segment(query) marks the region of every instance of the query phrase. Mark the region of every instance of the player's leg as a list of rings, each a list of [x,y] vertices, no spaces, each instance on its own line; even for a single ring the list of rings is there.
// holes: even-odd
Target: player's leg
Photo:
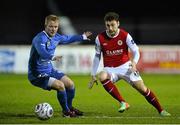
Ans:
[[[62,84],[64,83],[59,80],[54,80],[54,81],[51,86],[52,89],[57,90],[57,97],[60,104],[64,112],[65,111],[69,111],[70,110],[67,103],[67,95],[64,84]]]
[[[48,75],[42,75],[36,79],[30,82],[34,85],[37,86],[46,90],[50,90],[53,89],[57,91],[57,97],[61,107],[62,107],[63,111],[70,111],[69,107],[68,109],[67,101],[67,97],[64,84],[60,81],[53,77],[51,77]],[[71,117],[73,117],[73,114],[71,113],[68,114],[72,114]],[[63,77],[63,74],[62,75]]]
[[[64,75],[60,80],[64,83],[66,89],[67,97],[68,106],[71,111],[75,112],[76,115],[81,116],[83,115],[83,112],[72,106],[72,103],[75,96],[75,87],[74,83],[68,76]]]
[[[121,72],[121,70],[126,72],[122,72],[122,73],[118,75],[124,76],[122,78],[131,85],[145,97],[147,101],[151,104],[157,109],[160,114],[163,110],[158,100],[153,92],[145,86],[143,81],[138,71],[135,71],[131,70],[132,66],[130,61],[124,64],[120,67],[119,68],[119,72]]]
[[[162,116],[170,116],[170,114],[164,110],[163,109],[159,102],[157,97],[155,95],[150,89],[146,87],[143,81],[144,80],[139,80],[137,81],[133,81],[133,82],[132,86],[145,97],[148,102],[153,105]],[[136,77],[138,76],[134,76],[132,77]]]
[[[72,106],[72,102],[75,96],[75,87],[73,82],[70,78],[65,75],[65,76],[62,77],[61,80],[64,84],[66,89],[67,96],[68,102],[68,107],[71,108]]]
[[[127,73],[126,68],[124,71],[124,67],[128,67],[129,66],[128,62],[120,66],[115,68],[107,67],[104,68],[104,71],[100,72],[100,80],[103,85],[103,86],[107,92],[113,96],[114,98],[120,102],[120,108],[118,110],[119,112],[123,112],[128,109],[129,109],[130,105],[126,102],[125,101],[118,90],[115,85],[115,83],[121,79],[122,79],[122,76]]]
[[[64,83],[62,81],[58,80],[54,80],[54,81],[51,86],[52,89],[57,90],[57,97],[60,104],[63,110],[62,113],[63,111],[63,116],[66,117],[76,117],[76,115],[70,111],[70,108],[68,107],[67,94]]]
[[[54,70],[52,70],[51,74],[51,78],[52,77],[56,79],[52,85],[52,88],[57,90],[57,96],[58,100],[61,105],[63,109],[63,116],[66,117],[76,117],[77,115],[75,113],[71,112],[69,107],[68,104],[68,94],[66,90],[66,83],[64,83],[61,79],[66,75],[60,71]]]
[[[99,74],[99,79],[103,86],[106,91],[114,98],[121,103],[121,102],[125,102],[125,100],[124,100],[116,86],[112,83],[111,78],[111,77],[107,72],[103,71],[102,70]]]
[[[163,110],[162,107],[159,102],[157,98],[153,92],[145,86],[142,80],[138,80],[140,81],[134,81],[133,87],[143,95],[149,103],[153,105],[158,111],[159,113]]]

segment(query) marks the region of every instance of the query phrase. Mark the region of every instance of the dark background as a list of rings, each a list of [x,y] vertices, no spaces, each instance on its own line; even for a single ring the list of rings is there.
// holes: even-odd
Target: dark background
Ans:
[[[180,44],[180,8],[178,3],[171,1],[141,1],[137,2],[132,0],[112,0],[108,1],[102,0],[91,1],[51,0],[33,0],[29,1],[15,0],[5,0],[1,1],[0,8],[0,15],[1,17],[0,22],[1,26],[0,39],[0,45],[23,44],[30,44],[33,37],[44,28],[44,18],[49,14],[56,14],[60,16],[68,16],[76,30],[80,34],[87,30],[93,31],[92,41],[87,41],[82,44],[90,44],[95,38],[97,34],[105,29],[104,24],[103,18],[106,12],[110,11],[114,11],[120,14],[120,19],[121,27],[130,33],[134,39],[138,44],[164,44],[173,45]]]

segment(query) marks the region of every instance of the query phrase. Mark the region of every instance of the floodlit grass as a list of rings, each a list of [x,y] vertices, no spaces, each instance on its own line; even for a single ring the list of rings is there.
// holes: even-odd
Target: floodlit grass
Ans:
[[[164,108],[172,114],[172,116],[163,118],[159,116],[156,110],[138,93],[129,85],[123,81],[120,81],[116,84],[121,92],[121,93],[126,100],[131,106],[129,110],[119,114],[118,110],[119,106],[118,102],[105,92],[101,84],[95,85],[90,91],[87,87],[87,84],[90,79],[90,77],[86,75],[69,75],[74,80],[76,88],[76,95],[74,101],[74,106],[85,112],[84,117],[74,118],[63,118],[61,113],[61,109],[57,100],[55,91],[45,91],[42,89],[32,86],[27,79],[27,75],[5,74],[0,74],[0,123],[7,124],[31,124],[35,123],[44,124],[105,124],[164,124],[179,124],[180,122],[180,75],[166,74],[167,75],[143,74],[142,77],[144,80],[146,85],[154,91],[159,99]],[[37,119],[34,114],[34,106],[41,102],[47,102],[51,104],[54,109],[54,115],[51,119],[44,121]]]

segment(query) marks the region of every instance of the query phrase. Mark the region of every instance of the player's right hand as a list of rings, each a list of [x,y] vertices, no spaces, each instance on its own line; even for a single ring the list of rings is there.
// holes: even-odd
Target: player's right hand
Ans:
[[[89,37],[93,34],[91,33],[93,32],[87,31],[83,33],[83,39],[86,40],[90,41],[90,38]]]
[[[91,79],[91,80],[88,85],[88,87],[90,90],[93,86],[95,82],[97,86],[98,84],[96,76],[92,76]]]

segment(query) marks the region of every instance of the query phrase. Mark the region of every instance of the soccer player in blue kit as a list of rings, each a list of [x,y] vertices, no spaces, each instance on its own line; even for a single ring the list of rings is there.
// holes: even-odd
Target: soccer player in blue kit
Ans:
[[[77,109],[72,106],[73,99],[75,95],[75,89],[74,82],[66,75],[61,71],[55,70],[52,65],[51,61],[58,61],[60,60],[62,56],[55,56],[54,53],[57,45],[62,44],[67,44],[78,41],[89,40],[89,38],[88,37],[92,35],[92,33],[88,31],[83,33],[82,35],[62,35],[58,33],[57,32],[59,27],[60,19],[55,15],[48,15],[45,19],[45,30],[39,33],[33,38],[28,67],[28,78],[31,83],[32,84],[45,90],[50,90],[52,89],[57,91],[57,98],[62,108],[62,113],[64,117],[73,117],[82,116],[83,112]]]

